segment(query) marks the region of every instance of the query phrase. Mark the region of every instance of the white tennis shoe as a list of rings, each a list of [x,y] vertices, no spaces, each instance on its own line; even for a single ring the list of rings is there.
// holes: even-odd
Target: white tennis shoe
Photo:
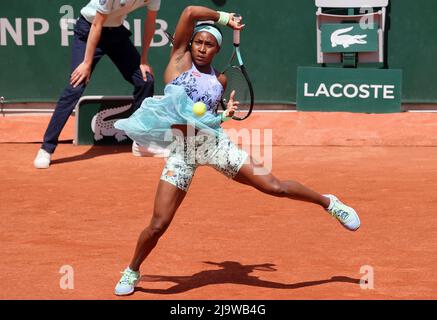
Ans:
[[[121,273],[123,274],[120,280],[117,284],[114,291],[115,295],[122,296],[128,295],[133,293],[135,288],[135,287],[140,280],[140,273],[132,270],[128,267],[122,272]]]
[[[358,215],[354,209],[342,203],[338,198],[333,195],[323,195],[330,199],[330,206],[325,210],[334,217],[347,229],[351,231],[356,231],[360,226],[360,220]]]
[[[49,167],[51,162],[51,154],[44,150],[45,149],[40,149],[38,152],[36,157],[34,161],[34,167],[38,169],[45,169]]]

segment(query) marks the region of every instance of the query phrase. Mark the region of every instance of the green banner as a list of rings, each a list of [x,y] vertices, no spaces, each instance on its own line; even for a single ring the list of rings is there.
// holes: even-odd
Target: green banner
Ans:
[[[360,24],[355,23],[344,24],[324,24],[321,26],[322,42],[322,52],[328,53],[343,52],[374,52],[378,50],[378,36],[376,24],[365,25],[366,28],[362,28]]]
[[[401,108],[402,70],[360,69],[324,68],[298,67],[297,106],[298,110],[311,111],[342,111],[372,113],[379,113],[400,112]]]
[[[163,34],[163,30],[174,31],[180,13],[187,5],[204,5],[217,10],[242,13],[245,27],[241,35],[241,49],[244,61],[253,84],[257,104],[268,103],[293,104],[296,100],[296,71],[298,66],[316,66],[317,57],[316,36],[316,2],[308,0],[279,1],[276,10],[267,10],[266,2],[259,0],[162,0],[156,31],[149,59],[154,69],[156,81],[156,94],[162,94],[164,86],[163,75],[171,49]],[[81,8],[90,0],[17,0],[11,1],[1,0],[0,5],[0,97],[4,95],[6,102],[39,101],[55,102],[69,80],[72,37],[72,28]],[[403,102],[437,102],[437,62],[437,42],[435,38],[437,1],[415,0],[414,5],[408,0],[391,0],[387,15],[387,40],[385,44],[389,68],[402,69],[404,75]],[[102,95],[121,96],[132,95],[133,88],[121,75],[110,59],[104,57],[97,67],[86,90],[85,95]],[[146,13],[146,9],[140,9],[128,16],[127,22],[133,34],[131,38],[139,51],[142,35],[142,27]],[[222,27],[225,42],[214,64],[219,71],[225,67],[232,51],[232,30]],[[350,34],[360,35],[362,31]]]
[[[238,12],[243,16],[246,26],[241,34],[241,51],[247,69],[253,83],[257,104],[266,103],[292,104],[295,100],[294,94],[296,83],[295,71],[297,66],[311,64],[315,61],[316,44],[312,37],[315,33],[315,7],[313,2],[305,0],[281,2],[281,16],[265,14],[265,2],[256,0],[180,0],[176,1],[162,0],[152,46],[149,52],[149,61],[152,65],[155,75],[155,94],[162,94],[164,87],[163,75],[168,61],[171,48],[163,31],[174,32],[180,14],[188,5],[200,5],[227,12]],[[36,1],[20,0],[9,1],[1,0],[0,8],[0,96],[4,96],[7,102],[37,101],[46,102],[55,102],[68,82],[70,74],[71,47],[73,36],[72,28],[80,14],[80,10],[90,0],[40,0]],[[106,55],[97,66],[84,95],[126,96],[132,94],[134,88],[122,76]],[[146,14],[146,8],[141,8],[128,15],[126,26],[130,28],[135,46],[140,50],[144,22]],[[232,39],[233,33],[229,27],[221,27],[224,37],[222,47],[214,62],[214,67],[220,71],[226,67],[233,49]],[[297,19],[290,19],[289,13],[297,11],[304,13]],[[290,45],[290,43],[301,43],[299,50]],[[276,16],[274,24],[268,23]],[[287,30],[295,30],[292,34]]]
[[[83,97],[78,103],[75,110],[76,118],[76,126],[74,143],[78,145],[103,145],[128,144],[132,142],[123,131],[114,128],[114,123],[119,119],[128,118],[132,113],[131,107],[132,99],[127,97]]]

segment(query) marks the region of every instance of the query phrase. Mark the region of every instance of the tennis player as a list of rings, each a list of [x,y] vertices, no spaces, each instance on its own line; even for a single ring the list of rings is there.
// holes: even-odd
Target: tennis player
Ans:
[[[211,20],[228,27],[239,30],[243,28],[234,18],[233,14],[215,11],[205,7],[189,6],[182,13],[176,28],[174,44],[164,78],[167,84],[164,99],[147,98],[139,109],[128,119],[119,120],[115,125],[137,141],[147,143],[154,132],[147,124],[170,117],[170,113],[164,114],[162,110],[172,110],[181,117],[196,123],[196,129],[202,127],[199,120],[189,118],[189,110],[195,101],[203,101],[208,109],[205,122],[211,130],[206,133],[189,136],[187,126],[175,126],[183,132],[183,136],[175,136],[176,147],[171,149],[169,157],[164,168],[158,185],[151,222],[140,234],[133,257],[128,267],[122,272],[122,276],[115,288],[115,295],[127,295],[133,293],[135,287],[140,280],[140,266],[167,229],[186,194],[198,165],[208,165],[237,182],[251,186],[267,194],[277,197],[283,197],[317,204],[334,216],[346,229],[354,231],[360,227],[360,220],[354,209],[345,205],[332,195],[322,195],[294,181],[281,181],[271,174],[255,175],[256,169],[261,167],[246,152],[238,148],[225,134],[221,134],[220,123],[230,119],[238,107],[238,102],[233,99],[235,92],[231,93],[226,109],[221,115],[217,115],[217,109],[226,85],[226,77],[211,66],[212,61],[219,51],[223,41],[222,34],[215,25],[195,24],[199,21]],[[217,139],[209,139],[208,135],[213,135],[217,133]]]

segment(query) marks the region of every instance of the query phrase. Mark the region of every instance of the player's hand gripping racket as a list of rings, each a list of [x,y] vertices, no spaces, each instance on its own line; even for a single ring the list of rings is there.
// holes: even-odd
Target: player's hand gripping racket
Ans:
[[[240,103],[237,111],[232,118],[235,120],[243,120],[249,117],[252,112],[254,104],[254,95],[253,88],[244,64],[240,51],[240,30],[234,30],[234,37],[233,41],[234,47],[232,55],[226,68],[223,73],[227,76],[227,87],[222,98],[221,103],[223,109],[226,110],[227,106],[226,99],[229,99],[231,92],[235,89],[235,95],[234,100]],[[235,14],[234,19],[242,20],[240,15]]]

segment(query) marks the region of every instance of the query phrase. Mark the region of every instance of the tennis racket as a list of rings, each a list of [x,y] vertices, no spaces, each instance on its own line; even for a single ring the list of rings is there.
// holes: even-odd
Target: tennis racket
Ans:
[[[170,45],[173,45],[174,41],[174,39],[173,35],[172,35],[168,32],[165,30],[164,29],[164,33],[165,35],[168,39],[170,43]]]
[[[245,67],[240,51],[240,30],[234,30],[233,41],[234,48],[227,67],[223,72],[227,78],[227,87],[224,93],[221,101],[221,105],[224,111],[227,107],[227,103],[226,99],[230,97],[231,92],[235,89],[235,95],[234,100],[240,103],[237,111],[232,118],[240,121],[249,117],[252,112],[254,104],[254,96],[253,87]],[[241,20],[241,16],[236,14],[234,18]]]

